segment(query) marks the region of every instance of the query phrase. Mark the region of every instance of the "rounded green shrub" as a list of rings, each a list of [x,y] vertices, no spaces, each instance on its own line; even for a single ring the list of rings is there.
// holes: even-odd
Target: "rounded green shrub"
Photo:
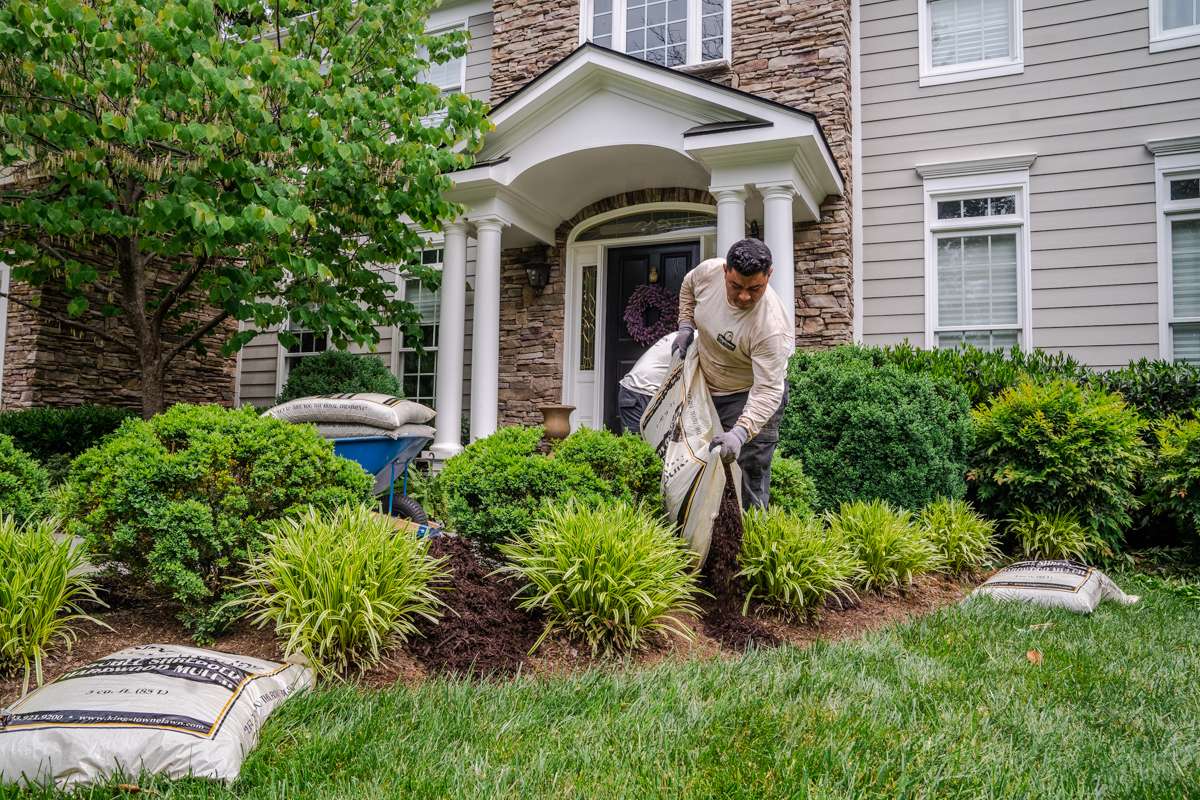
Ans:
[[[943,570],[954,574],[971,573],[987,568],[1000,558],[1001,553],[995,542],[996,534],[996,523],[979,515],[966,501],[942,498],[925,507],[920,514],[918,520],[924,535],[938,550]]]
[[[661,504],[661,484],[662,462],[650,445],[640,437],[629,433],[617,435],[607,430],[581,427],[557,445],[553,452],[553,458],[574,465],[584,465],[610,486],[610,499],[632,503],[646,502],[655,507]]]
[[[136,416],[131,409],[88,405],[68,407],[43,407],[0,412],[0,434],[10,435],[17,447],[30,455],[46,468],[53,484],[63,480],[72,459],[115,431],[125,419]]]
[[[81,455],[72,465],[62,496],[71,534],[83,537],[99,563],[124,566],[137,579],[185,604],[184,623],[203,638],[219,631],[209,629],[207,617],[228,578],[239,576],[246,561],[261,547],[267,522],[304,511],[307,507],[328,508],[371,499],[372,480],[356,463],[334,456],[331,443],[320,437],[312,426],[295,425],[259,415],[251,408],[231,410],[215,406],[177,405],[148,421],[130,419],[108,440]]]
[[[29,455],[16,447],[11,437],[0,434],[0,514],[10,515],[19,523],[24,523],[44,513],[49,485],[47,472]]]
[[[789,369],[790,396],[781,427],[780,453],[802,460],[805,472],[815,481],[819,508],[825,510],[853,500],[880,498],[903,507],[922,507],[938,496],[961,497],[965,490],[966,458],[972,438],[967,397],[955,383],[921,374],[910,374],[893,365],[874,366],[860,350],[842,348],[814,353],[797,353]]]
[[[549,508],[523,539],[513,540],[499,548],[511,563],[503,569],[523,582],[521,608],[543,611],[548,620],[535,648],[553,631],[562,630],[587,642],[594,651],[633,651],[645,643],[649,633],[671,631],[691,639],[692,632],[676,615],[700,613],[692,598],[697,594],[694,556],[670,525],[645,509],[625,503],[591,507],[570,503]]]
[[[827,514],[831,538],[849,543],[862,566],[858,583],[861,589],[873,591],[885,591],[910,585],[914,577],[941,567],[936,547],[923,534],[909,512],[893,507],[884,500],[858,501],[843,504],[836,514]]]
[[[972,411],[977,427],[970,477],[982,509],[993,518],[1010,518],[1022,507],[1038,512],[1062,509],[1073,512],[1111,549],[1118,549],[1131,520],[1130,511],[1138,505],[1134,485],[1147,456],[1140,437],[1144,422],[1119,396],[1101,390],[1081,388],[1072,382],[1057,380],[1042,384],[1026,381]]]
[[[299,359],[289,372],[287,380],[277,402],[281,403],[301,397],[330,394],[368,392],[402,397],[402,389],[398,380],[379,357],[372,354],[356,354],[338,350],[328,350],[319,354]]]
[[[416,633],[415,617],[436,621],[442,605],[434,590],[444,578],[443,560],[429,556],[429,539],[399,534],[391,520],[364,506],[347,505],[326,513],[310,508],[301,516],[276,520],[269,525],[264,549],[252,562],[238,588],[246,593],[245,599],[236,602],[250,609],[252,621],[260,626],[272,625],[287,655],[302,654],[321,675],[340,678],[355,670],[363,671],[378,663],[386,651]]]
[[[1169,516],[1191,531],[1200,534],[1200,414],[1188,419],[1170,416],[1155,428],[1156,448],[1144,475],[1144,484],[1150,501],[1156,512]]]
[[[1025,558],[1063,560],[1071,559],[1083,561],[1092,553],[1102,548],[1102,544],[1074,512],[1062,510],[1034,511],[1027,509],[1017,509],[1015,515],[1008,520],[1008,532],[1013,539],[1019,554]]]
[[[800,515],[776,508],[765,510],[753,509],[745,515],[742,548],[740,555],[741,573],[749,587],[743,611],[747,611],[753,598],[788,613],[811,615],[830,599],[841,601],[854,597],[853,584],[859,579],[862,566],[849,544],[830,535],[822,519],[811,515]]]
[[[83,549],[68,538],[58,537],[58,520],[44,519],[22,526],[8,513],[0,516],[0,675],[19,668],[23,670],[23,693],[28,691],[32,676],[40,686],[43,681],[42,660],[46,651],[56,643],[70,649],[76,638],[75,624],[84,621],[101,624],[85,613],[81,604],[87,602],[99,604],[92,577],[86,570],[86,557]]]
[[[804,516],[812,515],[818,503],[816,485],[812,478],[805,474],[801,460],[776,455],[772,461],[769,503],[772,508],[777,508],[792,514]]]
[[[437,492],[450,529],[490,547],[526,533],[542,511],[546,500],[575,498],[585,503],[598,503],[608,498],[611,488],[586,465],[541,455],[538,450],[543,428],[508,427],[468,445],[463,452],[448,460],[437,480]]]

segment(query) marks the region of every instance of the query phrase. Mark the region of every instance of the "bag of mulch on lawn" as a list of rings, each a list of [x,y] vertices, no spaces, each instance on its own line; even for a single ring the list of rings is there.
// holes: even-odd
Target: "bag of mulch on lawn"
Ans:
[[[392,430],[409,424],[425,424],[433,420],[436,414],[434,410],[418,403],[389,395],[373,393],[347,393],[305,397],[289,401],[267,410],[264,414],[293,423],[336,423],[360,425],[387,430]]]
[[[661,485],[666,511],[703,566],[710,546],[713,522],[718,513],[725,489],[725,470],[718,451],[708,449],[713,437],[723,431],[699,364],[697,348],[692,347],[684,359],[674,358],[662,386],[649,403],[641,419],[641,435],[656,451],[664,463]],[[731,478],[740,496],[740,470],[736,464],[730,464]]]
[[[1081,613],[1091,613],[1101,601],[1110,600],[1126,605],[1136,603],[1139,597],[1126,594],[1103,573],[1093,568],[1069,561],[1055,560],[1036,560],[1016,563],[999,571],[973,592],[970,596],[988,596],[1000,600],[1016,600],[1034,603],[1042,606],[1062,608]]]
[[[160,645],[145,645],[128,648],[67,673],[0,712],[0,783],[56,784],[59,788],[100,782],[117,773],[134,778],[145,771],[175,778],[198,776],[229,782],[236,778],[245,757],[256,743],[262,723],[287,697],[312,685],[313,672],[302,664],[284,664],[194,648]]]

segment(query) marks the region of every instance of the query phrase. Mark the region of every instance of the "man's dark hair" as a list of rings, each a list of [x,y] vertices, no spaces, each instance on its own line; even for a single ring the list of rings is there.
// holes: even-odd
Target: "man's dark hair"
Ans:
[[[727,266],[746,276],[767,272],[772,266],[772,255],[768,247],[759,239],[747,238],[736,242],[731,246],[726,257]]]

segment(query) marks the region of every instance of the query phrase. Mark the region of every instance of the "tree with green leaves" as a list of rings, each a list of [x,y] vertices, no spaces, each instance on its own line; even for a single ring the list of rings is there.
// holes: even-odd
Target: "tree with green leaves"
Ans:
[[[199,349],[237,321],[243,324],[222,343],[225,355],[290,319],[296,327],[329,332],[336,346],[375,344],[378,326],[399,325],[416,335],[417,312],[395,296],[395,271],[402,268],[434,285],[437,275],[420,266],[421,229],[438,230],[456,211],[444,197],[451,172],[469,166],[488,126],[485,105],[460,93],[444,94],[422,78],[431,67],[465,52],[466,32],[429,36],[425,22],[436,0],[56,0],[11,0],[0,8],[0,257],[12,267],[13,280],[66,295],[65,313],[42,309],[47,318],[138,357],[146,417],[162,409],[167,368],[180,354]],[[10,295],[10,300],[38,309],[38,302]],[[127,331],[115,334],[110,318],[118,317]],[[295,338],[284,329],[279,338],[288,346]]]

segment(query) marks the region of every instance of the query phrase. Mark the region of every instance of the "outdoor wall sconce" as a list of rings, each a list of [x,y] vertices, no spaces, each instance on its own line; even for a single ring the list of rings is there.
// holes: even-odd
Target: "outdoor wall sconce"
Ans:
[[[526,266],[526,273],[530,287],[539,295],[543,293],[549,282],[550,274],[550,266],[545,263],[536,263]]]
[[[749,238],[756,239],[761,239],[759,224],[757,220],[751,220],[749,227]]]

